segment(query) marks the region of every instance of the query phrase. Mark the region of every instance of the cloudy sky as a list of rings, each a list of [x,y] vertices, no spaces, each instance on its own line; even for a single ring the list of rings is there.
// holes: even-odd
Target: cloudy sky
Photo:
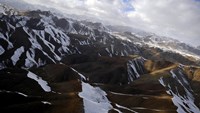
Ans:
[[[94,18],[105,23],[123,25],[131,26],[137,28],[151,32],[161,35],[168,36],[172,37],[184,42],[189,43],[194,46],[200,45],[200,0],[21,0],[30,4],[45,6],[45,7],[54,8],[68,14],[73,14],[86,16],[94,19]]]

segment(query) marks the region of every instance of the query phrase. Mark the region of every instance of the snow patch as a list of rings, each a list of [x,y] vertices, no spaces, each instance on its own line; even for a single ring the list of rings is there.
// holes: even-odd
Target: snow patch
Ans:
[[[94,87],[87,83],[83,82],[82,83],[82,92],[79,93],[79,95],[82,99],[83,97],[84,109],[85,113],[108,113],[109,110],[113,109],[113,107],[110,103],[106,96],[107,95],[106,92],[105,92],[98,87]]]
[[[159,80],[160,84],[165,87],[167,86],[165,84],[163,78],[162,76]]]
[[[14,92],[25,97],[27,97],[29,96],[25,94],[20,92]]]
[[[119,113],[124,113],[119,110],[115,108],[112,109],[116,111]]]
[[[70,67],[73,71],[77,73],[81,78],[82,79],[86,80],[85,76],[84,75],[80,73],[76,70],[74,68]]]
[[[122,93],[112,92],[110,90],[110,93],[116,95],[129,96],[133,96],[135,95]]]
[[[25,60],[25,66],[29,68],[33,66],[33,65],[37,65],[38,66],[37,62],[34,60],[35,56],[35,51],[32,49],[31,48],[29,53],[29,51],[26,52],[26,56],[27,58]]]
[[[43,104],[52,105],[52,103],[45,101],[41,101]]]
[[[116,104],[115,105],[119,108],[124,109],[130,111],[134,113],[139,113],[129,108]]]
[[[0,55],[1,55],[5,52],[4,48],[0,45]]]
[[[16,50],[11,58],[11,59],[13,63],[13,65],[16,65],[17,62],[24,51],[24,47],[22,46]]]
[[[108,48],[106,48],[105,49],[107,52],[108,54],[109,52],[109,56],[112,57],[112,53],[110,52]]]
[[[111,44],[111,51],[113,55],[114,53],[114,46],[115,45]]]
[[[79,41],[79,44],[82,45],[89,45],[88,39],[87,41],[83,40],[85,41]]]
[[[37,83],[38,81],[38,83],[45,92],[51,92],[51,87],[49,87],[47,82],[40,77],[33,73],[29,71],[27,75],[27,77],[28,77],[36,81]]]
[[[5,93],[11,93],[18,94],[25,97],[27,97],[29,96],[25,94],[17,91],[10,91],[4,90],[0,90],[0,92]]]

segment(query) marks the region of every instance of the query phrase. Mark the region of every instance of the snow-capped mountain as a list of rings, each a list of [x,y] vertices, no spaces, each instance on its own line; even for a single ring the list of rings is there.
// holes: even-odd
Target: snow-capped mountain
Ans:
[[[61,113],[65,112],[69,113],[128,113],[132,112],[137,113],[149,113],[160,112],[172,113],[176,112],[181,113],[196,113],[200,112],[199,108],[200,98],[200,92],[198,87],[200,87],[200,73],[199,60],[200,50],[175,40],[139,30],[125,33],[126,29],[120,31],[120,26],[116,28],[99,23],[77,20],[69,18],[56,16],[49,11],[42,11],[38,10],[32,11],[17,11],[9,7],[2,5],[0,17],[0,96],[1,101],[0,108],[2,112],[39,113]]]
[[[14,10],[13,8],[6,5],[0,3],[0,13],[4,14],[5,15],[14,15],[18,14],[18,12],[15,8]]]
[[[62,55],[79,54],[90,54],[102,56],[127,56],[133,54],[141,55],[145,58],[145,55],[142,55],[140,49],[146,47],[142,45],[147,45],[159,48],[163,50],[167,49],[171,50],[176,51],[184,49],[188,52],[190,49],[195,51],[192,47],[185,45],[187,44],[177,43],[173,40],[169,40],[155,36],[143,37],[142,38],[134,35],[131,33],[126,33],[122,35],[118,33],[116,34],[110,31],[105,27],[101,24],[97,23],[86,22],[63,18],[59,18],[47,11],[39,11],[34,11],[24,12],[18,15],[1,15],[1,22],[2,26],[1,33],[1,57],[2,55],[1,64],[2,67],[11,66],[22,66],[28,68],[34,66],[38,67],[47,63],[55,63],[61,60]],[[141,47],[136,45],[140,43]],[[121,40],[123,36],[125,40]],[[196,49],[196,53],[200,51]],[[177,48],[175,50],[172,48]],[[96,48],[96,50],[93,49]]]
[[[108,32],[106,28],[99,29],[97,28],[102,26],[96,26],[96,22],[93,27],[90,27],[89,23],[85,23],[70,19],[58,18],[54,16],[49,12],[43,12],[39,11],[22,12],[24,13],[21,15],[1,15],[1,22],[2,26],[1,31],[1,54],[2,58],[1,61],[1,65],[6,67],[7,65],[12,66],[18,65],[19,66],[23,66],[29,68],[33,66],[39,66],[43,65],[47,63],[54,63],[61,60],[62,55],[79,54],[84,54],[89,53],[99,55],[113,56],[114,55],[122,55],[122,56],[131,54],[139,52],[135,46],[125,42],[121,42],[117,40]],[[119,47],[115,46],[114,44],[122,45]],[[94,51],[93,48],[98,48],[99,50]],[[82,48],[88,48],[87,51]],[[99,46],[99,44],[103,44]]]
[[[142,45],[142,46],[146,45],[150,47],[160,48],[161,49],[165,51],[169,51],[171,52],[178,53],[187,57],[192,57],[198,60],[200,59],[200,50],[196,48],[186,44],[174,39],[162,36],[159,36],[155,34],[146,32],[140,33],[142,32],[133,31],[132,32],[128,32],[118,33],[120,32],[114,33],[114,34],[120,38],[127,40],[131,42],[135,42],[135,44]]]

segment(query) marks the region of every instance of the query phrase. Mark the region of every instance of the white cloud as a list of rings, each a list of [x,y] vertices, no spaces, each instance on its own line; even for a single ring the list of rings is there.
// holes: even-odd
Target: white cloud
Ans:
[[[31,0],[33,1],[27,0],[22,0],[30,4],[46,6],[46,7],[53,8],[69,14],[74,14],[81,15],[94,18],[108,24],[117,24],[126,25],[152,32],[162,35],[169,36],[194,45],[200,45],[200,2],[193,0],[127,0],[124,2],[122,2],[126,0]],[[130,7],[134,7],[133,11]]]
[[[199,30],[200,24],[200,3],[192,0],[136,0],[131,4],[134,6],[135,10],[136,11],[131,15],[138,14],[143,18],[144,26],[140,26],[149,31],[164,35],[170,36],[183,41],[191,44],[200,45],[200,28]],[[132,18],[136,19],[139,17],[133,17]],[[147,20],[149,21],[144,21]]]

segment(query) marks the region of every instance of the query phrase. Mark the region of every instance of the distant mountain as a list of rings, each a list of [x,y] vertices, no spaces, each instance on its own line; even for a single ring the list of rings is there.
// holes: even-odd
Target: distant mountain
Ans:
[[[0,101],[0,106],[1,112],[40,113],[61,113],[65,112],[70,113],[127,113],[133,112],[150,113],[158,112],[173,113],[177,112],[180,113],[196,113],[200,112],[199,108],[200,98],[200,93],[199,89],[200,85],[200,59],[199,61],[200,50],[170,38],[160,36],[140,30],[119,26],[107,26],[101,23],[73,19],[59,16],[59,17],[49,11],[34,10],[32,11],[20,11],[1,4],[0,25]]]
[[[200,51],[194,47],[191,46],[174,39],[167,37],[160,36],[150,33],[145,33],[145,35],[141,35],[137,33],[133,32],[125,32],[123,33],[115,33],[121,37],[127,37],[124,39],[131,41],[132,41],[140,45],[148,45],[150,47],[154,47],[159,48],[165,51],[169,51],[181,54],[185,56],[192,57],[196,59],[200,59],[199,54],[200,56]],[[136,40],[138,41],[135,41]]]
[[[0,3],[0,13],[1,13],[5,15],[17,15],[18,13],[19,12],[15,9],[14,9],[11,7]]]
[[[125,32],[129,32],[134,33],[140,36],[148,36],[153,33],[146,32],[142,30],[127,26],[120,26],[114,25],[116,26],[112,25],[108,25],[107,27],[113,32],[118,32],[122,33]]]

